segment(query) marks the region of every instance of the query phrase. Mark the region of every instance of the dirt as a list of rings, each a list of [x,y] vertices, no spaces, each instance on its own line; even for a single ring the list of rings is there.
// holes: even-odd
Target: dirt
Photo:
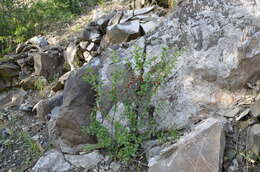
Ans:
[[[1,117],[0,128],[0,171],[3,172],[7,171],[11,172],[29,171],[29,170],[43,153],[51,147],[48,141],[48,133],[46,123],[37,119],[34,113],[30,112],[23,112],[18,109],[18,107],[13,107],[15,108],[2,110],[0,112]],[[34,98],[31,95],[30,98]]]

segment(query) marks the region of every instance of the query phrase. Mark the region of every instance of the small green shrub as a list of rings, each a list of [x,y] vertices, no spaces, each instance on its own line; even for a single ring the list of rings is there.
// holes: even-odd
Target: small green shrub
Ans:
[[[115,121],[108,116],[108,114],[103,114],[107,120],[111,121],[114,127],[113,136],[111,136],[107,128],[98,121],[96,117],[97,113],[101,109],[100,105],[102,96],[108,96],[112,100],[112,104],[116,104],[120,99],[118,93],[119,91],[117,87],[125,78],[125,72],[118,70],[111,75],[111,91],[106,93],[103,92],[103,81],[99,80],[99,78],[92,68],[88,68],[87,71],[88,75],[84,76],[85,80],[90,83],[97,93],[96,100],[96,106],[92,112],[90,125],[83,128],[83,132],[97,137],[99,143],[91,145],[86,145],[86,150],[91,151],[95,149],[104,149],[111,153],[111,158],[125,162],[129,162],[133,159],[143,159],[141,145],[145,140],[154,139],[156,138],[163,141],[167,141],[168,138],[174,139],[178,139],[179,135],[180,135],[178,130],[174,129],[167,131],[155,131],[155,122],[151,114],[151,98],[156,92],[161,84],[165,83],[169,78],[172,70],[175,66],[176,59],[182,52],[177,50],[172,55],[169,49],[163,48],[162,54],[158,57],[157,56],[150,59],[147,58],[142,48],[136,47],[133,52],[132,58],[134,59],[135,65],[133,69],[137,75],[133,78],[128,78],[126,90],[135,87],[135,95],[133,98],[129,97],[129,99],[123,103],[125,108],[123,115],[129,122],[129,126],[125,127],[117,121]],[[113,64],[115,65],[120,62],[120,58],[114,53],[112,57]],[[140,129],[146,127],[150,128],[144,132],[140,132]],[[131,69],[132,63],[129,59],[128,65]],[[118,107],[116,105],[113,113],[116,113]],[[147,69],[151,69],[148,72]]]

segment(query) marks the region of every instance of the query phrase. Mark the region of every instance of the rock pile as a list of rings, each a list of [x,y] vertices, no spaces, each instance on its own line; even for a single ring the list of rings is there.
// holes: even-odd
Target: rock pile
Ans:
[[[153,12],[156,7],[149,7],[145,8],[136,10],[120,11],[112,12],[111,14],[102,16],[89,24],[83,31],[82,36],[79,43],[70,43],[65,52],[65,57],[69,64],[72,70],[80,66],[85,62],[89,62],[91,58],[96,56],[100,54],[104,49],[112,45],[130,41],[135,39],[154,30],[159,25],[160,21],[160,17]]]
[[[64,53],[65,59],[71,67],[71,71],[62,76],[52,89],[56,91],[64,88],[63,92],[40,102],[34,107],[38,116],[47,121],[49,136],[57,148],[48,152],[34,165],[33,171],[41,171],[46,168],[50,171],[65,171],[83,169],[91,171],[98,171],[103,162],[108,162],[105,157],[97,151],[87,153],[82,150],[84,144],[96,143],[96,138],[81,131],[82,127],[90,125],[90,113],[96,102],[96,93],[91,84],[85,80],[83,76],[97,74],[98,79],[103,80],[102,89],[107,94],[111,89],[112,82],[111,78],[114,71],[124,72],[124,77],[114,86],[119,89],[117,102],[111,101],[108,95],[100,96],[100,123],[112,131],[114,126],[102,119],[102,113],[109,114],[115,105],[120,109],[115,116],[115,120],[119,121],[127,126],[127,121],[122,121],[121,112],[125,110],[122,102],[136,96],[134,89],[128,87],[126,80],[137,75],[135,70],[137,62],[132,53],[133,49],[137,46],[141,48],[145,54],[145,61],[161,55],[165,49],[170,53],[180,49],[182,54],[177,60],[175,69],[169,70],[169,77],[165,83],[160,83],[158,91],[152,95],[150,116],[154,117],[156,125],[158,131],[174,128],[183,128],[184,134],[178,141],[162,144],[157,140],[149,140],[142,145],[149,163],[148,172],[155,172],[183,171],[188,172],[217,172],[222,171],[233,172],[247,168],[246,164],[250,163],[250,171],[260,170],[257,166],[260,149],[259,135],[260,98],[259,94],[260,40],[260,12],[260,4],[253,0],[246,1],[228,0],[183,0],[172,14],[165,18],[159,27],[159,17],[153,13],[153,7],[129,11],[118,11],[97,19],[89,24],[83,31],[82,38],[69,44]],[[30,74],[41,75],[49,79],[56,73],[63,74],[61,64],[63,65],[62,53],[59,49],[53,48],[43,49],[48,46],[44,40],[39,38],[32,41],[34,46],[25,51],[27,46],[20,45],[17,49],[17,53],[27,54],[25,62],[19,64],[16,58],[11,62],[0,63],[0,75],[5,77],[3,83],[15,83],[16,78],[21,77],[19,73],[21,67],[23,74]],[[112,162],[105,171],[116,172],[123,171],[117,162]],[[116,52],[120,60],[117,64],[113,63],[113,52]],[[146,65],[142,72],[153,71],[152,66]],[[31,62],[35,68],[31,71]],[[129,88],[124,93],[123,88]],[[3,88],[11,87],[6,84]]]

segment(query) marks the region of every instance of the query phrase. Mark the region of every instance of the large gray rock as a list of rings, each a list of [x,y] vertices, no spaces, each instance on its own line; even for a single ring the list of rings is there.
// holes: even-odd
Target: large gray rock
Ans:
[[[255,117],[259,117],[260,115],[260,100],[256,100],[251,106],[250,108],[253,116]]]
[[[24,97],[26,94],[26,92],[22,89],[12,89],[14,90],[5,91],[7,92],[0,93],[0,109],[12,107],[16,106],[20,106],[22,103],[24,99]]]
[[[100,42],[102,37],[102,33],[100,32],[99,27],[95,22],[93,22],[85,28],[83,32],[82,39],[84,41],[99,42]]]
[[[114,25],[108,27],[107,29],[107,33],[103,39],[102,41],[102,45],[103,47],[107,47],[111,45],[119,43],[126,42],[133,40],[141,36],[140,29],[140,24],[138,20],[134,20],[136,21],[132,21]]]
[[[181,56],[177,59],[176,69],[171,71],[167,82],[162,84],[152,100],[155,110],[154,115],[158,123],[161,128],[169,128],[176,125],[180,127],[189,126],[197,120],[202,119],[214,114],[220,109],[227,109],[233,106],[236,100],[235,98],[237,90],[246,86],[247,80],[259,70],[260,65],[259,60],[260,56],[259,35],[260,37],[259,26],[259,3],[253,0],[247,1],[243,0],[239,1],[233,0],[229,1],[223,0],[194,1],[184,0],[174,12],[161,22],[160,26],[154,31],[146,36],[145,40],[140,39],[134,43],[126,46],[118,46],[115,50],[122,59],[128,57],[131,59],[133,46],[138,45],[142,42],[147,45],[142,47],[146,47],[147,60],[154,56],[160,56],[164,48],[171,50],[175,48],[182,48]]]
[[[209,118],[196,127],[192,132],[187,135],[182,137],[177,143],[169,147],[164,149],[160,152],[160,156],[152,158],[149,163],[149,172],[156,172],[160,171],[165,172],[170,172],[174,171],[179,172],[220,172],[222,168],[222,164],[225,145],[225,138],[222,121],[213,118]]]
[[[40,101],[33,107],[33,110],[36,110],[36,114],[39,119],[45,120],[48,114],[51,113],[52,109],[58,106],[61,106],[63,101],[63,93],[61,93],[59,94],[54,96]]]
[[[75,169],[74,167],[65,160],[63,154],[60,152],[56,150],[51,150],[47,152],[40,158],[32,169],[31,172],[41,172],[46,171],[53,172],[67,172],[72,170]]]
[[[77,61],[78,61],[77,56],[77,47],[74,43],[70,43],[64,52],[64,56],[66,60],[66,61],[69,65],[71,69],[72,70],[73,70],[78,67],[79,67]]]
[[[248,138],[248,150],[251,152],[255,153],[255,155],[259,155],[260,151],[260,124],[256,124],[249,129]]]
[[[11,78],[19,76],[20,67],[17,65],[13,63],[10,63],[6,62],[8,63],[0,63],[0,77],[3,78]]]
[[[55,127],[59,134],[56,137],[60,138],[64,143],[73,146],[81,144],[94,142],[93,140],[89,135],[81,133],[81,127],[88,126],[90,121],[90,116],[92,108],[95,104],[95,97],[96,93],[92,87],[88,82],[84,80],[84,76],[93,74],[92,71],[87,73],[87,69],[92,68],[94,73],[96,73],[100,64],[101,63],[91,63],[93,64],[86,65],[77,70],[71,72],[69,78],[66,82],[63,97],[63,103],[59,111],[58,118],[55,123]]]
[[[31,44],[35,45],[39,47],[44,47],[48,45],[49,45],[49,44],[46,38],[41,36],[36,36],[31,38],[25,43],[27,44]]]
[[[20,70],[20,67],[17,65],[13,63],[5,62],[0,62],[0,91],[14,86],[18,85],[18,78]]]
[[[63,72],[63,67],[64,61],[63,54],[61,49],[57,47],[51,47],[44,51],[39,52],[34,54],[34,67],[35,71],[34,74],[37,75],[43,76],[47,79],[54,79],[55,77],[59,77]]]
[[[82,168],[87,171],[95,167],[101,162],[105,159],[104,158],[98,151],[95,151],[90,153],[81,155],[65,155],[65,159],[76,167],[78,168]]]

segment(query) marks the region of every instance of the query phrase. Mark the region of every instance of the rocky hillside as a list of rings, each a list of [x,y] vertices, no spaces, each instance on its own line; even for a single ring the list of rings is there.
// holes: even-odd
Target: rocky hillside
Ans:
[[[260,172],[260,4],[259,0],[183,0],[160,7],[160,3],[136,0],[135,9],[121,9],[105,12],[97,8],[90,23],[83,27],[80,36],[73,37],[64,42],[52,42],[53,38],[46,36],[36,36],[17,46],[16,51],[0,63],[0,171],[65,172],[176,172]],[[122,3],[129,4],[129,0]],[[167,9],[162,7],[173,7]]]

